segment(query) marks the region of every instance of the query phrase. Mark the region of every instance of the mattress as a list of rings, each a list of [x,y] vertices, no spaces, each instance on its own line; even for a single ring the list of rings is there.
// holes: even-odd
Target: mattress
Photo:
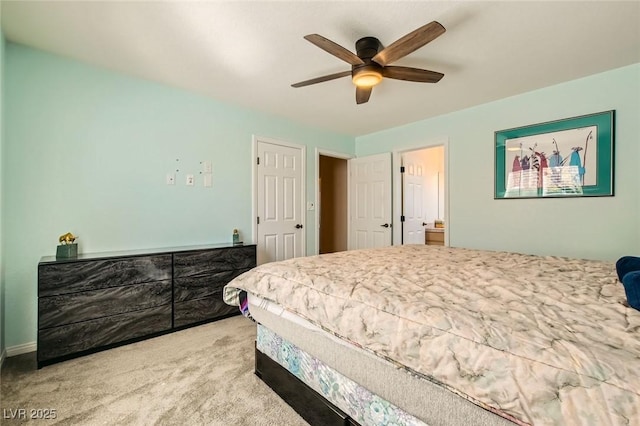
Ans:
[[[338,382],[343,394],[351,390],[352,395],[346,407],[342,398],[337,400],[320,389],[319,393],[363,424],[390,424],[394,420],[397,424],[412,425],[426,424],[433,426],[472,424],[479,426],[506,426],[514,424],[505,419],[487,411],[435,384],[411,374],[405,370],[360,348],[353,346],[292,313],[273,303],[249,294],[249,313],[264,329],[258,332],[258,349],[282,365],[307,384],[318,391],[313,381]],[[318,372],[328,368],[330,380],[322,378]],[[380,421],[382,410],[386,421]],[[370,408],[375,404],[383,409]],[[309,384],[308,376],[314,379]]]
[[[622,424],[640,424],[640,353],[640,313],[624,305],[624,291],[617,281],[613,264],[606,262],[440,247],[414,245],[354,251],[295,259],[262,265],[235,279],[225,287],[225,301],[233,305],[239,291],[243,290],[276,303],[328,332],[473,402],[519,424],[613,425]]]

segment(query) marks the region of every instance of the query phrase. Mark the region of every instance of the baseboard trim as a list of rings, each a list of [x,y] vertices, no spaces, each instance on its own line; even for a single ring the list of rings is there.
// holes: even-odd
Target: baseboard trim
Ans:
[[[37,349],[37,342],[31,342],[6,348],[6,357],[10,357],[36,351]]]
[[[4,348],[0,354],[0,372],[2,367],[2,366],[6,357],[6,351]]]

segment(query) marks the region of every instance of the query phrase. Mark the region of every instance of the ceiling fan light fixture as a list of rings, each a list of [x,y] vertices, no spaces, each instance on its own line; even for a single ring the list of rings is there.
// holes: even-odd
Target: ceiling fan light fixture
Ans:
[[[352,79],[353,82],[356,86],[365,88],[374,86],[378,84],[382,81],[382,75],[379,71],[375,70],[364,69],[354,73]]]

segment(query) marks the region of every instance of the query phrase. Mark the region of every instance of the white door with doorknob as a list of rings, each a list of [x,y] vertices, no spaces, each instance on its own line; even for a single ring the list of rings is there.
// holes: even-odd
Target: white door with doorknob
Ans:
[[[391,245],[392,238],[391,185],[391,152],[364,157],[356,158],[349,160],[350,176],[350,234],[349,249],[357,249],[383,247]]]
[[[425,244],[425,228],[427,224],[425,214],[426,171],[425,155],[420,151],[413,151],[402,154],[402,165],[403,169],[402,176],[403,197],[404,201],[402,214],[404,218],[402,225],[403,244]]]
[[[304,161],[303,148],[270,142],[258,139],[256,164],[257,170],[257,258],[258,264],[283,260],[304,255],[304,226],[303,215],[304,192],[303,179]]]

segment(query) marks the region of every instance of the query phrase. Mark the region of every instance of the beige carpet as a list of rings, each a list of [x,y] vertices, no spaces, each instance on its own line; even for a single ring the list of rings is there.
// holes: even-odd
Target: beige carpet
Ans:
[[[27,421],[31,409],[56,409],[57,419],[30,421],[37,424],[117,425],[307,425],[304,421],[269,388],[254,375],[254,346],[256,325],[242,316],[227,319],[45,367],[37,371],[34,353],[8,358],[2,367],[0,393],[0,424],[20,424],[26,421],[7,418],[17,409],[26,408]]]

